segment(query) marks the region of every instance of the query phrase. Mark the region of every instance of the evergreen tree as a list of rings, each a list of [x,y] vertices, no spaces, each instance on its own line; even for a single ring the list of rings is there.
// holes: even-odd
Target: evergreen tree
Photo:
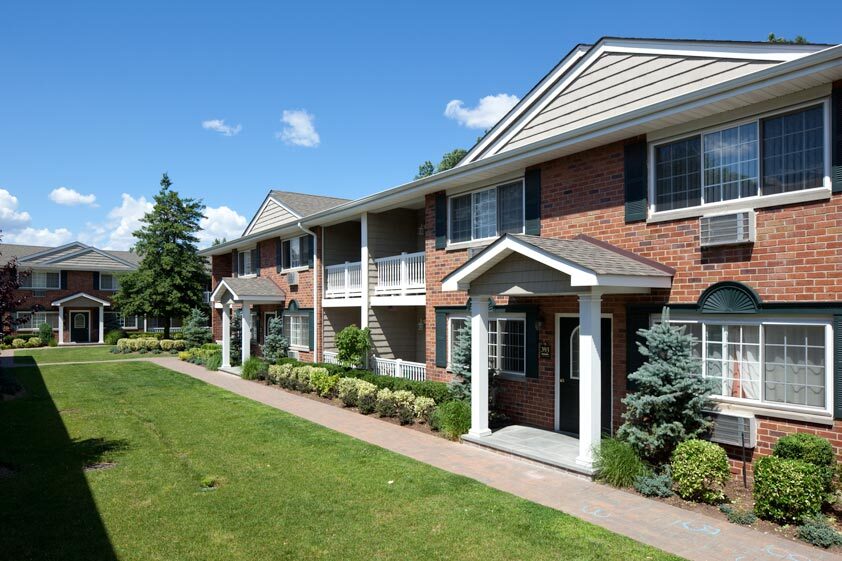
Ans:
[[[240,365],[242,356],[242,308],[238,308],[232,311],[230,329],[230,358],[231,366],[235,366]]]
[[[437,167],[436,172],[437,173],[448,170],[456,166],[467,154],[467,150],[461,148],[457,148],[444,154],[440,162]]]
[[[418,179],[429,176],[435,173],[435,168],[431,161],[428,160],[419,166],[418,172],[414,179]]]
[[[649,329],[641,329],[637,333],[645,339],[645,343],[638,343],[641,354],[646,358],[646,362],[627,378],[638,386],[635,391],[622,400],[627,412],[623,414],[624,423],[618,431],[618,437],[632,445],[641,457],[657,465],[665,464],[678,444],[686,440],[703,436],[711,425],[702,411],[709,405],[709,397],[715,386],[713,381],[704,379],[701,374],[701,362],[693,353],[693,346],[699,342],[691,335],[685,333],[685,326],[677,327],[669,323],[669,310],[664,308],[661,321]]]
[[[189,317],[182,329],[182,334],[188,348],[199,347],[204,344],[212,341],[212,336],[208,328],[208,319],[206,314],[199,308],[194,308],[191,312]]]
[[[274,317],[269,322],[268,329],[264,339],[264,343],[261,348],[261,352],[264,358],[274,364],[279,359],[287,356],[288,347],[289,347],[287,339],[283,335],[283,325],[281,317]]]
[[[120,280],[120,287],[113,300],[125,315],[156,316],[164,319],[164,337],[169,338],[172,318],[186,318],[191,310],[203,306],[202,295],[208,280],[204,259],[198,255],[196,234],[200,229],[199,222],[203,217],[204,206],[201,201],[190,198],[181,198],[177,192],[170,189],[172,183],[165,172],[160,182],[161,188],[158,194],[154,197],[155,203],[152,211],[143,217],[141,228],[133,233],[137,241],[133,249],[141,259],[138,270],[123,275]]]
[[[451,358],[451,367],[454,377],[449,384],[452,394],[456,397],[466,399],[470,399],[471,393],[471,385],[472,337],[470,320],[464,326],[456,331],[455,336],[455,342]]]

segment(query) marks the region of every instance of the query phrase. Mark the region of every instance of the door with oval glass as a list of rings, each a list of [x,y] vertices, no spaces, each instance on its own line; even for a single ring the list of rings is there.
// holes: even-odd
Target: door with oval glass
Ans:
[[[71,330],[70,328],[70,338],[71,342],[80,343],[85,343],[90,342],[90,311],[78,310],[70,311]]]
[[[558,378],[558,408],[556,412],[558,431],[578,436],[579,432],[579,321],[578,317],[559,317],[557,326]],[[608,318],[601,318],[601,424],[603,433],[611,433],[612,357],[612,320]]]

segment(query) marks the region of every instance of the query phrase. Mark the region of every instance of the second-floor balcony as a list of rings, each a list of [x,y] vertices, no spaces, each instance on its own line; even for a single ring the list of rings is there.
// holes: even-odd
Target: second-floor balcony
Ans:
[[[422,294],[426,292],[425,266],[425,255],[423,251],[414,253],[403,253],[399,255],[385,257],[376,259],[375,263],[377,271],[377,282],[375,288],[375,294],[384,296],[393,295],[405,295]]]
[[[346,262],[346,263],[335,265],[325,267],[325,298],[352,298],[361,297],[362,291],[361,262]]]

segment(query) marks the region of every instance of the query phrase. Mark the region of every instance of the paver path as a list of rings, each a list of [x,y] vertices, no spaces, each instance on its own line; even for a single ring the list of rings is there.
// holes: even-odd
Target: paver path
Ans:
[[[206,370],[202,367],[166,357],[144,359],[348,435],[448,471],[471,478],[498,489],[564,512],[636,540],[688,559],[702,561],[825,561],[842,557],[812,547],[648,499],[528,462],[405,428],[271,387],[241,379],[235,376]]]

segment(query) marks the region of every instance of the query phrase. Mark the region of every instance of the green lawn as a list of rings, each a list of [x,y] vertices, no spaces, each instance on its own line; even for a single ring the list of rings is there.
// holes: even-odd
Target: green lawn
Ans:
[[[488,561],[521,559],[657,561],[676,558],[558,512],[356,440],[147,362],[20,367],[13,372],[30,392],[26,398],[0,403],[0,462],[18,467],[17,475],[0,479],[0,549],[5,559],[144,560],[394,559],[399,560],[459,559]],[[83,466],[108,461],[117,463],[111,470],[83,471]],[[215,490],[203,490],[202,481],[211,476],[221,483]]]
[[[109,351],[114,347],[109,345],[105,346],[79,347],[43,348],[16,350],[14,354],[14,362],[20,364],[29,362],[33,359],[42,364],[84,361],[91,361],[125,359],[136,359],[141,356],[155,356],[151,354],[144,355],[134,354],[113,354]]]

